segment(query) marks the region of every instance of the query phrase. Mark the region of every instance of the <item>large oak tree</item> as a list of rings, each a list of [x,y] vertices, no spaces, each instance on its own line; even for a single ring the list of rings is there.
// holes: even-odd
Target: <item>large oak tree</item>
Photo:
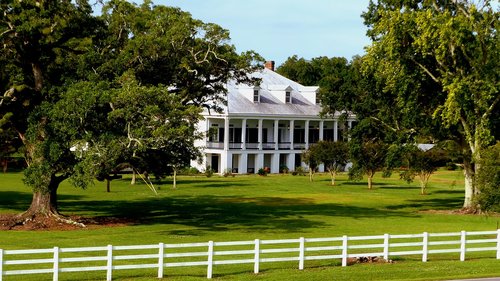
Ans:
[[[463,208],[475,209],[473,198],[479,191],[473,177],[480,170],[481,150],[493,141],[493,119],[499,107],[500,50],[498,34],[499,13],[491,7],[490,1],[471,1],[465,0],[443,1],[405,1],[381,0],[370,2],[368,10],[364,15],[365,22],[369,28],[368,34],[374,42],[367,48],[366,64],[375,69],[376,75],[384,81],[384,91],[390,95],[400,107],[396,107],[393,113],[402,115],[406,119],[416,119],[422,117],[435,120],[440,124],[441,130],[430,130],[425,122],[415,122],[415,126],[409,129],[419,132],[426,130],[426,134],[438,139],[451,139],[459,145],[463,159],[465,178],[465,198]],[[423,109],[419,112],[412,110],[413,105]],[[447,130],[448,135],[443,135],[443,129]]]
[[[0,60],[2,67],[0,71],[0,112],[3,126],[14,128],[24,144],[28,166],[25,173],[25,181],[33,190],[33,199],[29,210],[21,216],[19,221],[37,217],[62,219],[57,208],[57,190],[60,183],[69,178],[75,186],[85,187],[109,166],[125,162],[143,163],[152,160],[161,165],[177,165],[197,155],[192,143],[196,137],[195,127],[201,107],[218,110],[224,98],[224,85],[232,77],[242,82],[254,83],[246,74],[256,69],[258,56],[252,52],[238,54],[230,43],[228,31],[215,24],[208,24],[194,19],[187,13],[175,8],[153,5],[149,0],[139,5],[120,0],[104,2],[101,15],[95,15],[88,0],[9,0],[0,2]],[[149,156],[162,155],[161,161]]]

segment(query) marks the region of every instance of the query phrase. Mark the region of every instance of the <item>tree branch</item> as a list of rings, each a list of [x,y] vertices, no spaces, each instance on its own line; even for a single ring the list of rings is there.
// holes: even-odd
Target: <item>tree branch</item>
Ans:
[[[373,116],[368,117],[371,118],[371,119],[376,121],[380,123],[389,129],[394,132],[397,132],[398,131],[397,128],[395,128],[389,125],[385,122],[378,118]]]
[[[465,140],[468,144],[471,150],[472,154],[474,154],[476,149],[474,144],[472,135],[471,134],[471,129],[469,125],[463,116],[460,116],[460,121],[464,129],[464,131],[466,136],[466,140]]]
[[[429,70],[424,66],[418,62],[414,59],[412,58],[411,60],[416,64],[430,76],[432,80],[433,80],[437,83],[440,83],[439,79],[435,76],[434,76],[430,70]]]
[[[500,94],[499,96],[497,92],[497,95],[495,99],[482,116],[481,118],[484,119],[488,118],[491,113],[496,106],[500,101]]]

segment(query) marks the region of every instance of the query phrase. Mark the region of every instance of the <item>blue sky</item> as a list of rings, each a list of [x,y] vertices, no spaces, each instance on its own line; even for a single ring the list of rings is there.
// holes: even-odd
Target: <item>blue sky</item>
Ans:
[[[351,1],[339,0],[313,0],[309,1],[299,0],[155,0],[154,4],[180,7],[183,10],[191,13],[193,17],[203,21],[215,23],[230,31],[232,44],[236,46],[238,52],[253,50],[260,54],[267,60],[274,60],[278,65],[284,62],[289,56],[296,55],[308,59],[321,56],[341,56],[349,59],[353,56],[363,54],[365,46],[369,44],[369,40],[365,35],[366,29],[360,16],[362,12],[366,10],[369,0],[355,0]]]

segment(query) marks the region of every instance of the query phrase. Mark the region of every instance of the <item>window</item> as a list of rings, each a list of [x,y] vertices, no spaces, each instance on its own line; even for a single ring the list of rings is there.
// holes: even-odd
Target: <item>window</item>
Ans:
[[[259,94],[259,90],[254,90],[253,99],[254,102],[259,102],[260,100]]]
[[[291,92],[288,91],[284,94],[286,94],[285,97],[285,103],[291,103]]]

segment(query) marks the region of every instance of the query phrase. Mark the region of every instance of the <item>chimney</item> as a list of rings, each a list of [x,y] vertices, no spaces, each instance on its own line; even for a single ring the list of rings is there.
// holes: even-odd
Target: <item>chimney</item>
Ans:
[[[268,70],[274,71],[275,62],[273,61],[266,61],[265,64],[265,68],[270,69]]]

